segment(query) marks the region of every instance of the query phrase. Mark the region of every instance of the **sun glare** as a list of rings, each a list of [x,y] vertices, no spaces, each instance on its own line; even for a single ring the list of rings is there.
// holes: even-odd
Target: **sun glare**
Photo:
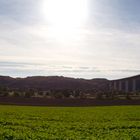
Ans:
[[[43,13],[43,14],[45,18],[50,25],[56,26],[60,28],[61,27],[73,27],[82,26],[86,20],[88,13],[88,4],[87,0],[44,0],[43,5],[43,9],[42,7]]]

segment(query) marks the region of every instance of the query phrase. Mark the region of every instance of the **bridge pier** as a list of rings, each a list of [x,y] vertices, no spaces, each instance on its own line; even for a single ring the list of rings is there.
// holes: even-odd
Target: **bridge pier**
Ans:
[[[119,91],[122,91],[122,83],[123,82],[119,81]]]
[[[133,79],[132,86],[132,90],[133,92],[136,91],[136,79]]]
[[[116,92],[117,88],[117,83],[118,82],[114,81],[114,89]]]
[[[128,86],[129,83],[127,79],[125,82],[125,92],[128,93],[129,91],[129,84]]]

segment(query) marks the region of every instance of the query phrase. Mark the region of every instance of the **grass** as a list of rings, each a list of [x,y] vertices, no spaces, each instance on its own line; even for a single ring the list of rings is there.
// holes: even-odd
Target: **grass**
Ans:
[[[87,140],[140,140],[140,106],[124,106],[102,107],[45,107],[40,107],[18,106],[8,106],[0,105],[0,139],[3,140],[46,140],[50,139],[63,140],[80,140],[78,139]]]

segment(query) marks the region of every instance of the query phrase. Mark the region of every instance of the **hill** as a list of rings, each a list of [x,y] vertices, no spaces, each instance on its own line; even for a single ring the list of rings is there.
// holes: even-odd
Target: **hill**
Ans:
[[[24,89],[28,88],[31,89],[52,90],[50,89],[69,89],[74,90],[78,89],[83,90],[90,90],[97,89],[95,90],[107,89],[107,86],[109,81],[106,79],[91,79],[91,80],[75,78],[71,78],[60,76],[37,76],[22,78],[14,78],[7,76],[0,76],[0,86],[5,87],[13,88]]]

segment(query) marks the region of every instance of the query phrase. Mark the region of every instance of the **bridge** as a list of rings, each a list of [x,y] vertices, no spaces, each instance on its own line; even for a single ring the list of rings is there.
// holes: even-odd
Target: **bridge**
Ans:
[[[140,75],[137,75],[135,76],[121,79],[113,80],[110,81],[109,86],[110,91],[125,92],[125,93],[136,92],[140,91]]]

